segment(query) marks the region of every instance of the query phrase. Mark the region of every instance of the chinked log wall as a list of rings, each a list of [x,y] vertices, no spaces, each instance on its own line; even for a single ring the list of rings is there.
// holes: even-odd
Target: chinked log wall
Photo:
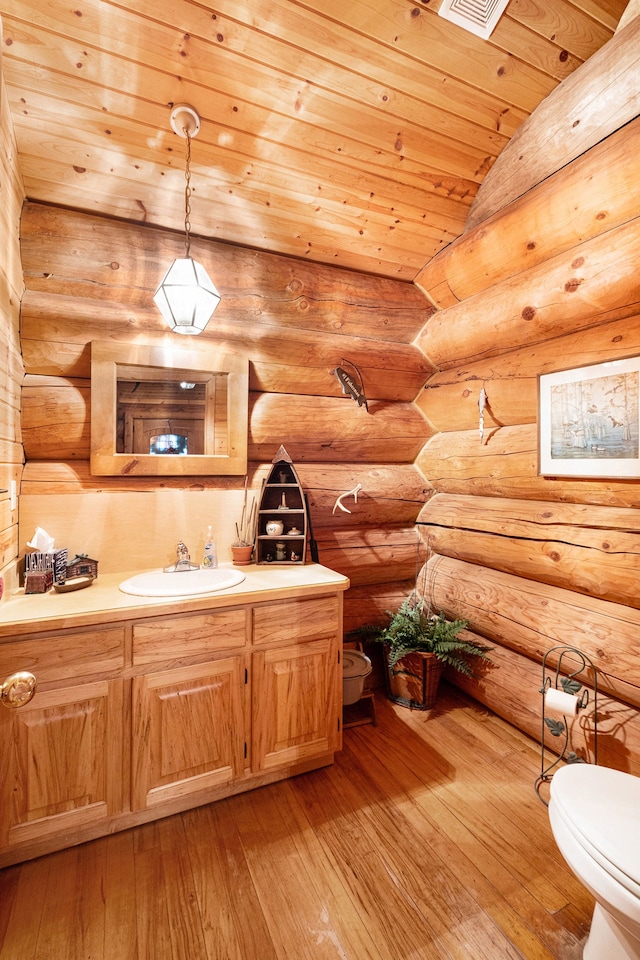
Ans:
[[[567,644],[580,648],[594,661],[601,688],[599,716],[599,761],[640,775],[640,597],[638,586],[640,543],[640,481],[632,480],[564,479],[537,475],[537,375],[640,354],[640,301],[637,274],[640,257],[640,216],[635,185],[640,136],[640,119],[636,119],[456,241],[421,272],[418,283],[442,309],[429,319],[417,342],[437,369],[417,402],[436,432],[416,460],[435,492],[419,515],[434,553],[423,574],[433,606],[469,619],[470,631],[494,645],[493,664],[479,680],[452,679],[483,703],[538,739],[541,731],[541,661],[551,647]],[[592,758],[591,710],[573,724],[574,747]],[[488,396],[483,439],[479,435],[478,397],[483,386]]]
[[[432,310],[423,294],[411,285],[208,241],[194,240],[191,253],[207,265],[224,298],[206,332],[188,346],[206,340],[250,360],[249,486],[256,491],[281,443],[288,449],[308,496],[321,562],[349,576],[353,585],[345,601],[345,628],[355,627],[406,594],[419,568],[419,541],[413,524],[431,491],[413,462],[432,431],[413,401],[434,369],[412,343]],[[131,494],[186,489],[191,504],[198,491],[242,490],[243,478],[92,478],[89,471],[90,341],[184,343],[166,330],[151,297],[167,265],[184,251],[182,237],[159,230],[30,203],[23,208],[21,246],[26,288],[21,315],[22,350],[27,374],[22,394],[22,423],[26,458],[21,507],[26,518],[23,541],[33,532],[26,523],[47,520],[60,530],[73,509],[70,499],[91,516],[90,527],[112,527],[126,510],[130,527],[125,543],[117,535],[101,546],[100,571],[122,570],[123,559],[151,565],[165,558],[149,556],[147,528],[153,511],[143,496],[132,509]],[[332,371],[345,358],[355,363],[363,374],[370,414],[343,395]],[[352,513],[332,512],[336,498],[359,484],[363,484],[357,503],[346,503]]]

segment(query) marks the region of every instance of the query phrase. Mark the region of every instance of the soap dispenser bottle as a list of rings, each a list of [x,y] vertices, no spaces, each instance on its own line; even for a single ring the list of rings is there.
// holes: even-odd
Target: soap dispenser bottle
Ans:
[[[214,568],[218,566],[216,544],[213,535],[213,529],[211,525],[207,529],[207,533],[205,541],[202,564],[202,568]]]

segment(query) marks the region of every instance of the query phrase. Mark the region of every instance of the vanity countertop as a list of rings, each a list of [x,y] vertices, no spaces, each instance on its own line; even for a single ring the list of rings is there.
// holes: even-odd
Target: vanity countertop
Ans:
[[[44,594],[25,594],[23,587],[4,598],[0,604],[0,640],[28,635],[36,630],[57,629],[199,611],[259,602],[309,597],[328,592],[343,591],[350,587],[348,578],[320,564],[294,566],[258,565],[252,564],[242,568],[246,580],[237,585],[217,592],[190,597],[175,597],[163,598],[135,596],[121,592],[118,585],[131,576],[144,571],[139,570],[101,575],[87,588],[67,593],[57,593],[54,589]],[[223,563],[220,567],[233,567],[232,563]]]

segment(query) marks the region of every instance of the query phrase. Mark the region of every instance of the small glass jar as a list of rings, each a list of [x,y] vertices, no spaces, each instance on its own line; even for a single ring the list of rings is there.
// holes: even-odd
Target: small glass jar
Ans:
[[[276,560],[281,561],[286,559],[286,545],[282,542],[277,542],[275,546],[276,552]]]

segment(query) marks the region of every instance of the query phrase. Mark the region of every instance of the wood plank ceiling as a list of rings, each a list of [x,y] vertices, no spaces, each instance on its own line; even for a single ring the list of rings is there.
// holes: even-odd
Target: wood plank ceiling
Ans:
[[[3,65],[27,198],[179,230],[183,229],[185,143],[169,127],[170,103],[189,101],[202,115],[202,130],[192,146],[192,233],[409,281],[441,248],[462,233],[467,211],[485,174],[516,129],[546,95],[611,37],[628,0],[512,0],[487,42],[438,16],[439,0],[216,0],[215,6],[191,0],[76,0],[2,0]]]

